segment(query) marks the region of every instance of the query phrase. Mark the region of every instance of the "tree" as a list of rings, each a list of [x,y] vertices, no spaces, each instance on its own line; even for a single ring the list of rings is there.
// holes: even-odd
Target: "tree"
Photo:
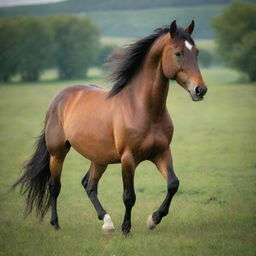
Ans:
[[[14,19],[0,20],[0,81],[7,82],[9,81],[11,77],[17,73],[18,61],[18,52],[19,40],[18,42],[19,34],[19,29],[18,25],[20,22],[20,18],[12,18]]]
[[[98,31],[96,27],[87,17],[83,16],[59,15],[49,16],[48,21],[54,31],[55,42],[57,46],[55,56],[60,79],[64,79],[79,78],[85,77],[87,69],[92,65],[94,60],[96,56],[99,45],[99,36]]]
[[[94,62],[94,65],[97,66],[105,68],[107,67],[103,64],[106,64],[108,62],[108,58],[118,47],[117,45],[113,44],[101,44],[98,52],[97,57]]]
[[[225,62],[229,66],[243,72],[247,73],[251,81],[256,81],[256,22],[256,5],[254,4],[235,2],[226,8],[223,14],[216,17],[213,21],[213,27],[216,32],[217,38],[218,51]]]
[[[208,51],[204,49],[200,49],[199,60],[200,65],[203,67],[207,68],[211,66],[213,57],[212,58],[212,54]]]
[[[54,44],[52,32],[50,28],[47,25],[43,18],[33,17],[27,17],[22,19],[19,25],[20,30],[19,37],[19,53],[17,57],[18,59],[18,70],[21,75],[22,81],[36,81],[39,79],[40,73],[44,68],[48,68],[52,62],[54,49]]]

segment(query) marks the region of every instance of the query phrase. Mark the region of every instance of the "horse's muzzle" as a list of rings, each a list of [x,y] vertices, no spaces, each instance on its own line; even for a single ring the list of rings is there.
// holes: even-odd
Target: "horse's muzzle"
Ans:
[[[207,87],[204,85],[199,85],[197,86],[192,90],[189,91],[192,99],[194,101],[198,101],[203,100],[203,98],[207,91]]]

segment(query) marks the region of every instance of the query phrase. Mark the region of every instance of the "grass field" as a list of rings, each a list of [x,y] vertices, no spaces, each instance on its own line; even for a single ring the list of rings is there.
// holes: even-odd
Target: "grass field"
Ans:
[[[178,192],[174,199],[170,213],[154,231],[148,231],[145,224],[147,216],[157,208],[165,197],[166,183],[150,162],[144,162],[137,168],[135,181],[137,200],[132,217],[133,225],[131,235],[127,238],[123,237],[120,230],[124,212],[122,200],[122,187],[120,165],[111,165],[100,182],[99,196],[103,204],[111,215],[117,230],[112,235],[104,235],[101,231],[101,222],[97,220],[96,214],[80,183],[80,182],[90,163],[73,150],[69,153],[65,163],[62,179],[62,189],[59,199],[59,217],[62,228],[61,232],[55,232],[49,224],[49,214],[41,224],[33,215],[23,220],[24,201],[17,191],[10,191],[9,188],[19,175],[19,166],[31,154],[35,136],[42,130],[44,115],[50,100],[62,87],[75,83],[84,83],[88,81],[54,82],[44,82],[20,86],[20,83],[0,86],[0,219],[0,256],[53,256],[104,255],[108,256],[131,255],[168,255],[183,256],[191,255],[200,256],[219,255],[256,256],[255,198],[256,186],[255,174],[256,170],[256,85],[241,82],[242,78],[235,72],[225,69],[202,70],[209,89],[205,101],[194,103],[184,90],[176,84],[171,82],[168,105],[175,127],[175,131],[172,146],[175,170],[181,184]],[[102,81],[89,81],[98,83]]]

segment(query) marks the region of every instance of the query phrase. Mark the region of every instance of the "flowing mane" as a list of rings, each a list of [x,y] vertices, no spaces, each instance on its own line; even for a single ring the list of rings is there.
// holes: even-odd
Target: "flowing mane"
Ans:
[[[163,26],[163,27],[155,29],[153,33],[148,36],[141,39],[129,45],[125,48],[121,49],[117,54],[113,54],[111,57],[113,63],[117,68],[109,75],[109,80],[115,83],[109,93],[108,97],[112,97],[121,91],[129,82],[134,76],[138,70],[138,69],[142,64],[144,60],[146,55],[150,48],[157,39],[170,31],[170,26]],[[183,40],[181,39],[187,40],[194,45],[194,42],[190,35],[181,28],[179,28],[177,32],[177,40]]]

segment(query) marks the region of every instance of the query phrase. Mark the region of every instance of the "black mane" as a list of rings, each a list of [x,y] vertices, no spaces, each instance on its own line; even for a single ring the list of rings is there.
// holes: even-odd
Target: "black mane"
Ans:
[[[109,93],[109,97],[113,96],[120,92],[128,83],[134,76],[138,69],[142,64],[148,51],[155,41],[161,36],[169,32],[170,30],[169,26],[163,26],[165,27],[157,28],[153,33],[146,37],[139,40],[125,48],[121,50],[118,54],[114,54],[112,57],[114,63],[117,67],[115,71],[108,77],[110,81],[114,82],[113,86]],[[194,41],[193,40],[188,33],[187,33],[181,28],[179,28],[176,35],[175,40],[187,40],[194,45]]]

